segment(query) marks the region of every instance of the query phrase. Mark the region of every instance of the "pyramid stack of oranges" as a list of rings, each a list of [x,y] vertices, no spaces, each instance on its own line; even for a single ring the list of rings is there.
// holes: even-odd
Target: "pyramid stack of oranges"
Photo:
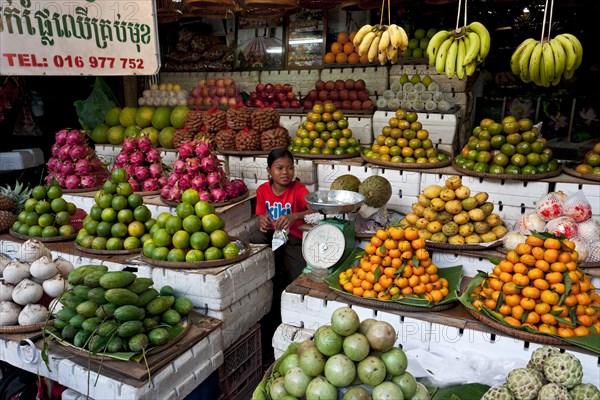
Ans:
[[[330,52],[326,53],[324,57],[324,64],[369,64],[367,55],[359,56],[353,44],[353,39],[356,34],[356,30],[349,33],[344,31],[339,33],[335,42],[331,44]]]
[[[474,306],[479,309],[486,307],[507,323],[514,326],[527,326],[540,332],[566,337],[583,336],[600,332],[600,297],[596,292],[588,276],[577,267],[578,256],[573,242],[552,236],[546,237],[536,233],[527,237],[525,243],[518,244],[515,250],[509,251],[475,290],[471,299]]]
[[[448,281],[437,276],[438,267],[432,262],[429,252],[425,248],[425,240],[419,237],[418,230],[413,227],[404,228],[400,227],[388,227],[377,231],[365,248],[365,254],[361,259],[358,265],[341,272],[339,276],[339,283],[344,290],[357,296],[382,300],[397,300],[409,295],[427,299],[434,304],[442,300],[449,294]]]

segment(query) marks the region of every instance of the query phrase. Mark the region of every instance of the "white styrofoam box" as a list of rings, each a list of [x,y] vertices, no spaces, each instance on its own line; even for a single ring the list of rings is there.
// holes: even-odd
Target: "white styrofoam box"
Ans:
[[[411,209],[411,205],[415,202],[417,197],[420,192],[421,173],[414,171],[406,171],[382,167],[376,166],[371,166],[372,175],[379,175],[385,177],[390,183],[392,187],[392,195],[387,204],[388,207],[395,210],[406,213]]]
[[[470,189],[472,196],[479,192],[486,192],[490,195],[488,201],[493,202],[497,209],[501,204],[504,205],[533,208],[541,196],[549,191],[549,183],[538,181],[524,181],[500,180],[468,176],[462,176],[462,183]],[[435,174],[423,172],[421,183],[422,188],[435,184],[443,186],[446,179],[452,175]]]
[[[258,219],[255,217],[251,217],[250,219],[238,225],[232,229],[228,229],[228,233],[232,236],[237,237],[244,241],[248,242],[250,237],[252,233],[258,230]],[[254,209],[253,212],[254,215]]]
[[[365,165],[361,166],[337,163],[323,164],[319,163],[317,166],[317,173],[319,190],[328,190],[330,187],[332,182],[338,177],[342,175],[349,174],[356,176],[361,181],[373,174],[370,166]]]
[[[205,308],[219,311],[225,310],[263,285],[273,277],[275,273],[274,257],[271,249],[263,245],[251,245],[251,256],[239,262],[221,267],[197,269],[190,269],[178,270],[156,267],[152,269],[152,279],[157,287],[168,285],[172,286],[178,295],[184,295],[190,298],[196,308]]]
[[[280,113],[280,125],[288,130],[290,138],[294,138],[296,134],[297,130],[303,119],[303,117],[299,115],[286,115]]]
[[[462,265],[462,270],[463,276],[471,277],[476,276],[479,270],[487,271],[491,271],[494,266],[486,257],[478,257],[467,255],[454,254],[449,252],[432,250],[430,251],[432,260],[439,268],[454,267],[452,266]]]
[[[217,159],[221,162],[221,166],[222,166],[227,176],[229,176],[229,156],[220,154],[217,154]]]
[[[439,84],[442,91],[447,92],[466,92],[469,88],[474,80],[474,76],[460,80],[457,77],[449,78],[444,74],[438,74],[435,69],[435,67],[430,66],[427,64],[403,64],[401,65],[394,65],[390,68],[389,75],[389,84],[396,82],[399,82],[399,79],[402,74],[406,74],[410,77],[416,74],[423,76],[428,74],[433,80],[433,81]]]
[[[222,207],[218,214],[225,222],[225,230],[229,232],[233,228],[238,226],[242,223],[248,220],[252,217],[253,210],[252,209],[252,203],[249,199],[232,205],[230,206]]]
[[[27,149],[16,149],[12,151],[17,152],[23,152],[31,154],[32,158],[32,165],[35,166],[45,164],[44,154],[40,148],[31,148]]]
[[[284,324],[280,324],[274,333],[272,340],[272,346],[274,350],[274,356],[276,360],[280,358],[282,354],[286,351],[288,347],[292,342],[296,342],[300,343],[307,339],[311,339],[314,334],[314,330],[301,328],[292,325]]]
[[[28,152],[22,152],[13,151],[9,152],[4,152],[0,153],[0,171],[9,171],[22,170],[28,168],[34,167],[34,159],[32,154]]]
[[[373,116],[369,115],[364,116],[347,116],[348,125],[352,132],[352,137],[354,137],[360,145],[369,145],[373,143]]]
[[[421,122],[423,128],[429,132],[429,137],[435,145],[451,145],[455,144],[457,128],[461,118],[455,113],[442,114],[442,113],[426,113],[418,112],[418,121]],[[387,126],[390,118],[395,116],[395,111],[375,111],[373,118],[373,134],[375,138],[381,134],[383,127]]]
[[[77,207],[87,211],[88,212],[95,203],[94,197],[77,195],[78,194],[70,194],[66,193],[62,196],[65,200],[65,201],[74,203]]]
[[[197,85],[199,80],[206,79],[207,73],[203,72],[160,72],[160,83],[177,83],[181,85],[181,87],[189,92]]]
[[[209,72],[205,75],[207,79],[214,78],[232,78],[235,82],[236,88],[238,92],[244,92],[249,93],[255,91],[256,85],[259,81],[259,71],[235,71],[233,72]]]
[[[273,84],[292,84],[293,92],[298,95],[303,96],[307,94],[310,90],[314,89],[316,80],[319,80],[319,70],[274,70],[270,71],[260,71],[260,82],[264,84],[270,83]]]
[[[162,163],[168,166],[172,167],[177,159],[178,159],[178,151],[175,149],[161,149],[161,153]]]
[[[389,88],[388,81],[388,68],[384,66],[380,67],[376,66],[372,67],[357,66],[355,67],[322,69],[320,79],[323,81],[336,80],[340,79],[345,81],[350,77],[355,80],[362,79],[365,81],[365,87],[371,95],[380,95]]]
[[[59,375],[58,371],[61,358],[48,356],[48,366],[41,358],[41,349],[28,346],[21,347],[21,359],[18,354],[19,342],[3,338],[0,338],[0,360],[4,362],[34,374],[39,374],[55,381],[59,381]]]
[[[589,202],[592,208],[592,212],[594,216],[600,216],[600,184],[584,183],[586,184],[556,182],[555,191],[563,191],[565,194],[570,195],[575,194],[576,192],[581,190]]]
[[[269,312],[271,306],[273,290],[272,280],[268,280],[264,284],[240,299],[224,310],[216,310],[204,307],[194,309],[201,313],[223,321],[221,328],[223,336],[223,345],[226,349],[239,338],[243,335],[265,315]]]
[[[269,178],[267,171],[267,156],[229,156],[228,160],[229,176],[232,178],[238,178],[250,181],[267,181]],[[295,172],[295,177],[306,185],[316,183],[317,179],[317,172],[315,162],[311,159],[294,158]],[[255,187],[248,187],[254,190],[259,184]]]
[[[101,161],[111,169],[116,160],[117,155],[121,152],[121,146],[112,145],[108,144],[95,144],[95,150],[98,157]]]

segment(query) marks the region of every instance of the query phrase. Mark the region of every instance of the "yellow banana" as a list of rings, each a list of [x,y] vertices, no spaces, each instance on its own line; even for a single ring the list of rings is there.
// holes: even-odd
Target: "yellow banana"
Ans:
[[[566,65],[565,63],[566,70],[575,70],[575,64],[577,59],[577,55],[575,51],[575,46],[572,41],[569,40],[564,34],[560,34],[555,37],[560,43],[565,50],[566,58]]]
[[[446,57],[445,64],[445,73],[448,78],[452,78],[455,74],[456,63],[458,47],[458,43],[457,39],[454,39],[451,44]]]
[[[566,56],[564,49],[558,40],[554,38],[550,40],[550,44],[552,48],[554,57],[554,62],[555,72],[554,76],[561,76],[565,70]]]
[[[390,44],[390,37],[389,28],[388,30],[384,30],[384,31],[381,36],[378,47],[378,51],[380,54],[385,52],[385,51]]]
[[[475,32],[469,32],[466,34],[469,39],[469,48],[466,49],[465,58],[463,64],[465,65],[469,64],[474,61],[475,61],[480,51],[480,44],[481,46],[480,36]]]
[[[489,52],[490,46],[490,36],[489,32],[485,26],[479,22],[475,21],[466,26],[468,29],[475,32],[479,36],[480,40],[479,56],[482,60],[486,57]]]
[[[473,62],[465,66],[465,72],[467,76],[472,76],[474,73],[476,69],[477,64],[476,61]]]
[[[448,37],[452,35],[452,31],[442,30],[436,33],[430,40],[427,48],[426,53],[429,59],[429,65],[434,67],[436,60],[436,56],[438,51],[440,47],[445,41]]]
[[[550,82],[554,80],[555,72],[554,60],[554,56],[552,48],[549,41],[545,41],[542,46],[542,55],[543,57],[542,68],[546,70],[544,72],[546,86],[549,86]]]
[[[390,44],[390,46],[394,48],[394,49],[398,49],[400,45],[400,38],[398,34],[398,26],[394,24],[391,24],[388,28]]]
[[[450,47],[454,41],[454,37],[450,36],[442,43],[438,50],[436,54],[436,59],[435,64],[436,72],[440,74],[444,72],[446,59]]]
[[[573,35],[569,33],[563,33],[562,35],[566,37],[573,43],[575,49],[576,57],[577,55],[576,60],[574,65],[574,69],[577,69],[580,65],[582,61],[583,50],[582,45],[578,38]]]
[[[365,35],[363,39],[360,43],[359,47],[357,47],[357,53],[361,56],[365,54],[369,51],[370,48],[372,43],[377,36],[377,32],[371,31]]]
[[[566,69],[564,72],[563,77],[564,75],[565,79],[571,79],[573,77],[574,73],[574,69]]]
[[[373,26],[367,24],[367,25],[362,26],[357,32],[354,38],[353,39],[353,43],[356,49],[357,48],[358,48],[367,34],[373,30]]]
[[[530,76],[529,70],[529,66],[531,58],[531,55],[536,46],[539,41],[535,40],[529,43],[523,50],[519,60],[519,66],[521,81],[522,79],[525,83],[529,83],[531,81]]]
[[[369,62],[373,62],[376,58],[378,54],[378,46],[381,39],[381,35],[377,35],[372,42],[367,54],[368,60]]]
[[[399,48],[400,46],[400,51],[405,51],[408,47],[409,40],[406,31],[401,27],[397,27],[397,31],[400,37],[400,43]]]
[[[542,43],[538,42],[531,55],[529,66],[529,76],[531,81],[541,86],[540,75],[540,65],[542,54]]]
[[[386,51],[387,55],[387,59],[393,64],[395,64],[397,61],[399,54],[399,49],[395,49],[391,46],[389,47],[388,47]]]
[[[378,52],[377,58],[380,65],[385,65],[387,62],[387,50],[382,51],[384,52]]]
[[[466,36],[461,39],[458,40],[458,47],[456,61],[456,75],[459,79],[463,79],[465,75],[465,69],[463,64],[466,52],[466,45],[465,40]]]
[[[520,72],[520,68],[519,64],[521,55],[522,55],[523,51],[530,43],[535,42],[535,39],[531,38],[528,38],[523,41],[514,51],[511,57],[510,64],[512,73],[517,74],[521,73]]]

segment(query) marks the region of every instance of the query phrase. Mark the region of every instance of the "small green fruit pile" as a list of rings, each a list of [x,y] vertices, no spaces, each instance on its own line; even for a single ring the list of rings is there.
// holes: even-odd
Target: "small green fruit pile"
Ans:
[[[426,57],[426,51],[430,39],[439,31],[435,28],[423,29],[425,28],[418,28],[410,35],[407,49],[400,54],[401,56],[406,57],[415,57],[417,58]]]
[[[506,116],[500,123],[488,118],[483,119],[478,126],[473,129],[473,133],[465,146],[455,160],[456,165],[464,169],[493,174],[537,174],[555,171],[560,167],[558,162],[554,159],[552,150],[548,147],[545,139],[540,136],[539,131],[528,118],[518,120],[513,116]]]
[[[62,295],[56,308],[60,308],[54,321],[54,334],[80,348],[86,349],[93,353],[142,352],[150,348],[166,344],[183,331],[182,318],[193,310],[193,305],[190,299],[186,297],[176,298],[172,287],[164,286],[158,290],[152,287],[153,283],[151,278],[137,277],[134,273],[126,271],[109,271],[105,265],[84,265],[72,271],[68,277],[69,289]]]
[[[11,228],[13,231],[26,236],[48,238],[60,236],[68,236],[76,233],[71,223],[71,218],[75,213],[77,209],[75,204],[67,201],[62,198],[62,188],[56,183],[47,186],[39,185],[32,190],[31,197],[24,202],[24,210],[19,213]]]
[[[223,229],[225,224],[224,220],[215,214],[215,210],[212,204],[199,199],[199,193],[193,189],[187,189],[182,195],[182,201],[176,208],[176,215],[164,211],[157,218],[156,223],[150,230],[150,238],[143,242],[143,255],[151,259],[172,262],[196,262],[217,260],[231,258],[237,256],[240,250],[237,244],[231,241],[228,233]]]
[[[131,184],[127,182],[128,176],[124,169],[119,168],[112,170],[111,177],[94,196],[95,202],[88,215],[83,222],[83,227],[78,233],[75,241],[80,246],[95,250],[130,250],[141,248],[144,241],[150,238],[149,231],[156,222],[151,216],[150,210],[144,205],[142,196],[134,192]]]

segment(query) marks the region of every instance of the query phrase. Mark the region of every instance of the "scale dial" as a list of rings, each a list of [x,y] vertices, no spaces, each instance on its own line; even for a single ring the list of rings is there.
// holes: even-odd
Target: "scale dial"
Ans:
[[[302,250],[303,256],[306,262],[313,267],[318,268],[328,268],[336,264],[343,256],[346,244],[344,235],[341,229],[336,225],[324,223],[316,226],[307,232],[303,241]]]

